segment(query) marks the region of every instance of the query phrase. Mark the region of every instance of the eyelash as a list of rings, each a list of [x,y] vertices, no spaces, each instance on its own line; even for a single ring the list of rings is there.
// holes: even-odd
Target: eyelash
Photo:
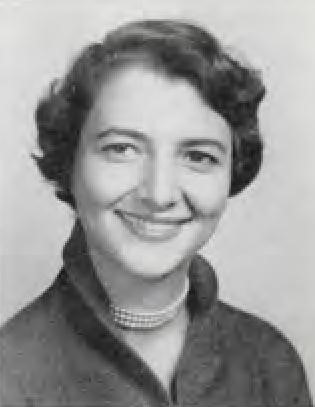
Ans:
[[[219,160],[215,155],[208,153],[196,150],[190,150],[185,153],[186,158],[188,156],[197,158],[197,161],[194,162],[202,164],[201,160],[202,160],[206,159],[208,165],[219,164]]]
[[[130,148],[135,152],[139,152],[139,149],[135,146],[133,144],[127,143],[111,143],[113,144],[108,144],[104,146],[101,147],[101,151],[106,153],[110,153],[111,152],[117,154],[122,154],[129,148]]]
[[[183,153],[184,160],[187,159],[189,160],[188,165],[192,165],[194,170],[206,170],[215,165],[219,165],[219,159],[214,155],[203,151],[195,150],[189,150]],[[138,147],[133,144],[129,143],[122,142],[120,143],[112,143],[101,147],[101,151],[106,154],[107,154],[109,159],[118,160],[116,161],[123,160],[134,159],[134,156],[129,157],[125,155],[126,151],[130,148],[132,150],[132,154],[138,154],[140,151]]]

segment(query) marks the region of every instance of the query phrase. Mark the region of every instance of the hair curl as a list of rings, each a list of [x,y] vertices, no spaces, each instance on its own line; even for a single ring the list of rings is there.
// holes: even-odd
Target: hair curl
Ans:
[[[71,191],[71,175],[76,149],[80,136],[81,128],[94,101],[101,83],[107,73],[113,69],[133,63],[145,63],[171,77],[184,79],[197,89],[203,100],[229,123],[233,134],[233,157],[230,196],[240,193],[255,177],[261,165],[263,146],[258,126],[257,110],[260,102],[264,98],[265,89],[257,72],[232,58],[213,36],[202,28],[190,23],[173,20],[144,20],[126,24],[109,33],[101,43],[94,43],[85,48],[76,60],[62,82],[54,81],[47,96],[40,101],[37,107],[35,117],[38,133],[38,145],[42,155],[32,155],[44,177],[55,184],[57,197],[75,208],[75,201]]]

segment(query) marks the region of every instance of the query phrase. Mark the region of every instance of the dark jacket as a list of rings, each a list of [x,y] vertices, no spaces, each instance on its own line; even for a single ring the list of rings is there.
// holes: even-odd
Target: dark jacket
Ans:
[[[172,381],[171,396],[166,393],[156,377],[148,367],[123,340],[113,324],[108,313],[108,300],[95,276],[82,236],[75,233],[67,244],[64,253],[64,267],[55,281],[47,291],[5,325],[1,332],[1,398],[3,406],[80,406],[141,407],[178,405],[184,407],[188,406],[221,407],[292,407],[310,407],[311,403],[302,366],[295,350],[279,332],[264,321],[234,308],[217,299],[217,285],[214,272],[205,260],[198,255],[193,261],[190,270],[191,286],[187,302],[190,318],[185,346]]]

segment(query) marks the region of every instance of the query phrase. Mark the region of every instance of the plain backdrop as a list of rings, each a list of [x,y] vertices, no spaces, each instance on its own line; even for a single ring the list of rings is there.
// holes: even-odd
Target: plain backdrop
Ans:
[[[52,188],[42,180],[30,158],[30,153],[36,149],[33,113],[37,102],[52,79],[62,75],[73,58],[86,43],[103,37],[106,31],[125,21],[142,18],[169,17],[191,19],[205,26],[262,72],[268,92],[261,109],[261,126],[265,144],[265,157],[263,169],[256,182],[239,197],[232,199],[216,235],[202,252],[216,268],[220,283],[220,297],[231,303],[265,318],[280,328],[296,346],[304,361],[312,388],[315,394],[315,212],[315,123],[314,119],[315,27],[315,2],[311,0],[216,0],[162,0],[102,0],[96,1],[0,0],[0,158],[1,162],[0,187],[1,322],[3,322],[42,291],[54,278],[61,264],[61,249],[73,223],[73,213],[53,197]]]

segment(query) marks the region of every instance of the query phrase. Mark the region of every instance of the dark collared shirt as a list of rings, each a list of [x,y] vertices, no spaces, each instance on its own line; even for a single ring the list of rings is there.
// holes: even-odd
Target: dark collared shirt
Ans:
[[[217,299],[217,284],[215,274],[210,265],[200,256],[194,257],[190,269],[190,280],[191,286],[187,302],[190,318],[185,345],[172,381],[170,397],[165,391],[154,373],[125,342],[108,315],[108,299],[96,277],[80,231],[77,227],[64,250],[64,267],[54,283],[45,293],[6,324],[1,333],[2,363],[1,401],[4,406],[72,406],[149,407],[153,406],[236,407],[310,407],[311,403],[303,368],[295,350],[281,333],[262,320],[229,306]]]

